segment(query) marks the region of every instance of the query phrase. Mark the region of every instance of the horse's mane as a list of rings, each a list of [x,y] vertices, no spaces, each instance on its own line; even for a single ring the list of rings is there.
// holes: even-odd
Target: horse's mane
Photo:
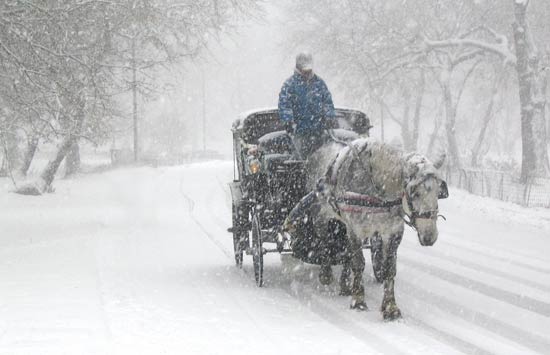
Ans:
[[[361,159],[364,163],[369,165],[372,176],[372,181],[376,186],[375,191],[356,191],[359,192],[373,192],[381,198],[389,200],[399,198],[402,193],[404,184],[406,161],[401,151],[388,144],[369,139],[359,139],[353,143],[359,146],[367,145],[364,150],[363,148]]]

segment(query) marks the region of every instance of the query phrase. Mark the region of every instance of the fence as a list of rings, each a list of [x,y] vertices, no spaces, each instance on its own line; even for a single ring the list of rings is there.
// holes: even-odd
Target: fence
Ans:
[[[466,190],[471,193],[476,195],[485,196],[519,204],[528,207],[541,207],[550,208],[550,179],[538,178],[530,179],[527,184],[519,182],[519,178],[512,174],[500,171],[464,169],[458,170],[448,170],[446,173],[446,180],[449,185]]]

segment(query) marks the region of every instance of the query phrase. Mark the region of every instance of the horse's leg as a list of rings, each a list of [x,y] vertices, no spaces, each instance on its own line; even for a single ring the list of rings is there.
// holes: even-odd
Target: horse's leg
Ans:
[[[317,248],[316,252],[321,258],[319,276],[319,281],[321,284],[326,286],[331,284],[334,280],[331,264],[332,261],[329,252],[329,242],[332,237],[331,225],[330,220],[321,214],[320,214],[313,220],[313,224],[315,231],[315,237],[320,239],[316,247]]]
[[[348,257],[346,259],[342,265],[342,270],[340,278],[340,295],[345,296],[351,296],[352,294],[351,281],[352,283],[351,276],[351,262]]]
[[[320,268],[319,277],[319,281],[321,284],[326,286],[331,284],[334,280],[334,278],[331,265],[328,263],[326,264],[322,264]]]
[[[391,235],[385,246],[384,247],[384,294],[381,309],[384,320],[394,320],[401,317],[401,312],[396,303],[394,292],[394,280],[396,273],[396,268],[397,250],[402,239],[402,233]]]
[[[340,296],[352,296],[351,283],[352,283],[351,276],[351,254],[349,251],[349,242],[347,229],[344,223],[333,219],[333,222],[329,229],[331,240],[335,241],[331,247],[339,252],[332,255],[332,257],[342,261],[342,270],[339,281],[340,287]]]
[[[349,231],[348,230],[349,242],[350,263],[353,274],[352,287],[352,299],[350,308],[360,310],[368,310],[365,300],[363,281],[363,274],[365,266],[365,261],[363,253],[361,240],[355,236],[353,232]]]

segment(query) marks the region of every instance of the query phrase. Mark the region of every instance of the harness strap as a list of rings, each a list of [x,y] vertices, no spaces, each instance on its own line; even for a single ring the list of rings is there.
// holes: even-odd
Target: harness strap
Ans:
[[[338,215],[340,211],[355,212],[362,212],[366,209],[371,209],[371,212],[386,212],[392,207],[401,205],[402,198],[387,201],[374,196],[347,191],[341,196],[334,196],[329,197],[329,202]],[[359,150],[351,143],[341,141],[331,135],[334,141],[347,145],[341,149],[329,165],[325,177],[325,181],[331,185],[336,186],[338,182],[338,177],[341,169],[350,166],[355,159],[369,176],[373,187],[377,189],[372,178],[372,169],[365,166],[360,159],[360,155],[368,148],[368,144],[363,144]],[[349,156],[350,154],[354,155],[350,160]]]
[[[342,162],[346,160],[346,157],[350,150],[343,147],[338,153],[332,161],[329,166],[325,175],[325,180],[331,184],[335,186],[337,183],[337,178],[340,170],[342,166]]]
[[[333,185],[336,185],[339,173],[341,169],[345,166],[349,167],[355,160],[360,164],[361,168],[367,172],[372,183],[375,188],[374,184],[372,180],[372,169],[365,166],[360,159],[360,154],[364,152],[368,148],[368,144],[361,145],[361,150],[357,150],[353,143],[337,140],[332,134],[331,136],[335,142],[346,145],[341,149],[329,165],[325,176],[326,180]],[[347,157],[351,154],[353,155],[352,160]]]
[[[342,203],[346,205],[364,207],[389,208],[401,205],[402,201],[402,198],[391,200],[383,200],[379,198],[374,196],[366,195],[350,192],[345,192],[344,195],[336,199],[337,203]]]

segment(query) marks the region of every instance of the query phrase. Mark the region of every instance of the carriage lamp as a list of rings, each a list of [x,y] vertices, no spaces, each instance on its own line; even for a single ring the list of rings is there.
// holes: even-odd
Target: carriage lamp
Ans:
[[[250,144],[247,150],[247,161],[249,169],[249,171],[253,174],[257,174],[260,170],[260,163],[257,157],[258,155],[258,149],[257,145]]]
[[[249,169],[252,174],[257,174],[260,170],[260,163],[258,159],[254,158],[250,159],[249,160]]]

